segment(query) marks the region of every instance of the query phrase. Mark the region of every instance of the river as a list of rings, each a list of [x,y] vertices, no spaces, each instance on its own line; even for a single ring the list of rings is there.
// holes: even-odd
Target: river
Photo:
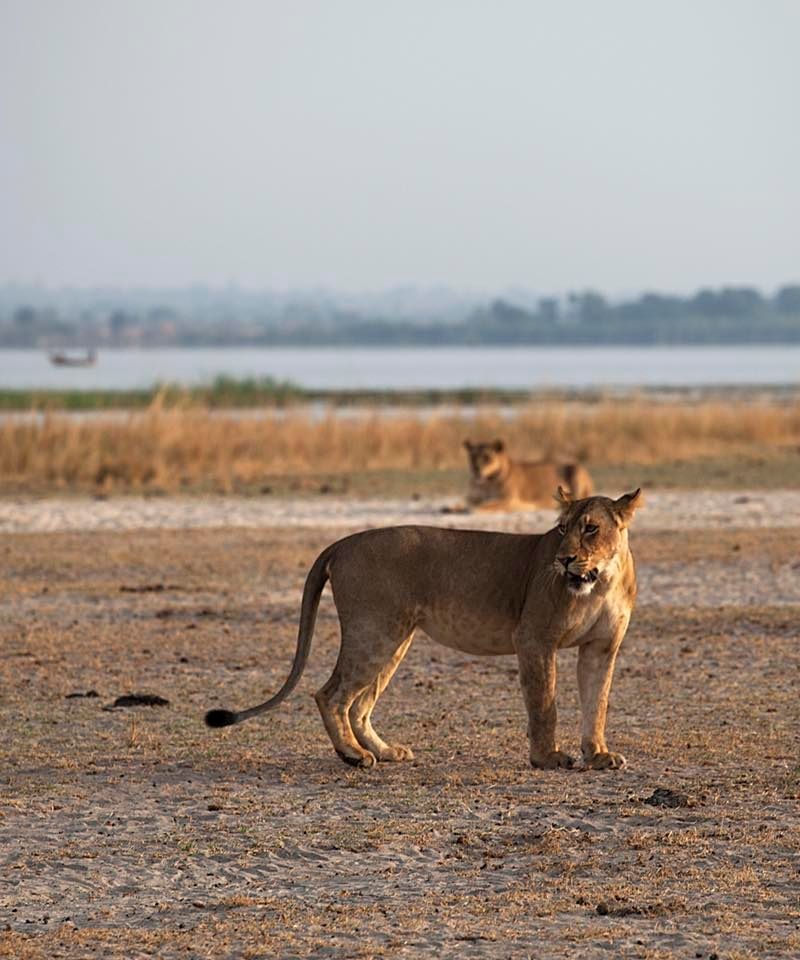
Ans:
[[[44,351],[0,350],[0,389],[75,389],[79,390],[147,388],[157,383],[203,384],[222,374],[236,378],[271,377],[314,389],[454,389],[462,387],[525,389],[657,386],[678,387],[740,385],[793,385],[800,379],[800,346],[735,346],[655,348],[618,347],[376,348],[257,348],[100,350],[96,366],[81,368],[53,367]]]

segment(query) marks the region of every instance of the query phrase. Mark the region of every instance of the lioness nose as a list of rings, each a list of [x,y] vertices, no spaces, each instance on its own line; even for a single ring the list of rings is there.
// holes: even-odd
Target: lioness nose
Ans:
[[[576,561],[576,556],[569,556],[565,557],[558,557],[559,562],[561,562],[565,569],[568,569],[572,562]]]

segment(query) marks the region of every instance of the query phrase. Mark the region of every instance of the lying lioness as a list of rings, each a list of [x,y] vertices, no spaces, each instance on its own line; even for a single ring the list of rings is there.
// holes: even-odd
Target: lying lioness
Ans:
[[[533,462],[515,461],[508,455],[504,441],[498,439],[488,443],[484,442],[473,443],[468,439],[463,442],[469,458],[470,484],[466,509],[499,511],[533,509],[550,506],[560,484],[576,499],[586,498],[594,492],[592,481],[587,470],[578,463]]]
[[[604,735],[607,704],[616,654],[626,631],[637,591],[627,528],[640,501],[640,490],[615,500],[598,496],[573,502],[559,487],[561,514],[558,526],[541,536],[407,526],[364,531],[336,542],[322,552],[308,574],[302,600],[297,649],[291,671],[281,690],[266,702],[243,711],[212,710],[205,716],[209,727],[224,727],[273,709],[293,691],[307,662],[321,591],[329,578],[341,626],[341,648],[333,675],[315,696],[326,729],[340,758],[356,767],[414,758],[410,748],[385,742],[371,726],[372,709],[408,650],[417,627],[439,643],[474,655],[516,654],[527,712],[531,765],[545,769],[573,766],[572,758],[560,750],[556,740],[556,654],[560,648],[578,645],[578,681],[582,711],[582,754],[586,767],[616,769],[626,763],[622,755],[608,751]]]

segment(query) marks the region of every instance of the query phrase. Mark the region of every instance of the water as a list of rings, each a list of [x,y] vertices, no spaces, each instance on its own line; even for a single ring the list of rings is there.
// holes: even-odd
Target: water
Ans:
[[[707,385],[796,384],[800,378],[800,346],[740,346],[655,348],[614,347],[576,348],[407,348],[401,349],[345,348],[100,350],[96,367],[62,368],[51,365],[44,351],[0,350],[0,389],[120,389],[147,388],[161,381],[188,385],[208,383],[221,373],[238,378],[268,376],[316,389],[389,388],[400,389],[486,387],[526,389],[655,386],[686,387]]]

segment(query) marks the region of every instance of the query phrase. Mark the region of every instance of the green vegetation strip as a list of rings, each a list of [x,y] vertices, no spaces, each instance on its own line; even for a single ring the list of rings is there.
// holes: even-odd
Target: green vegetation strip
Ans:
[[[795,402],[798,388],[792,384],[693,387],[646,386],[629,389],[597,388],[529,389],[470,387],[451,389],[356,389],[350,390],[308,389],[289,381],[281,381],[270,377],[238,379],[222,375],[209,384],[191,387],[177,384],[159,384],[147,389],[129,390],[0,390],[0,411],[89,411],[146,409],[157,402],[165,407],[196,406],[212,409],[285,408],[317,403],[340,407],[513,405],[545,400],[595,403],[637,395],[653,399],[695,401],[701,397],[704,401],[766,399],[780,403]]]
[[[269,378],[239,380],[221,376],[208,385],[191,387],[169,384],[136,390],[0,390],[0,410],[11,411],[47,410],[60,411],[89,411],[123,409],[145,409],[158,401],[167,406],[192,405],[223,409],[271,407],[279,408],[318,402],[329,403],[336,406],[469,404],[474,405],[482,403],[499,404],[520,403],[530,399],[530,391],[522,390],[465,388],[453,390],[309,390],[288,381],[279,381]]]

